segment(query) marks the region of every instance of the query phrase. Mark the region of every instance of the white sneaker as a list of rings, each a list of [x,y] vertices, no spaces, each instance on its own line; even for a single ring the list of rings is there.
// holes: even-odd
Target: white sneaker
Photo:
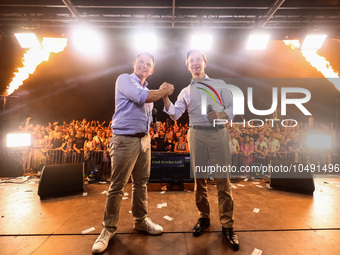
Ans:
[[[104,251],[106,249],[111,238],[115,235],[115,230],[114,232],[110,232],[108,229],[104,228],[103,229],[101,233],[94,243],[92,247],[92,252],[95,253],[100,253]]]
[[[158,235],[162,233],[163,232],[163,228],[159,225],[155,223],[152,222],[150,218],[146,217],[144,220],[137,224],[135,222],[134,227],[134,229],[138,231],[142,231],[146,232],[151,235]]]

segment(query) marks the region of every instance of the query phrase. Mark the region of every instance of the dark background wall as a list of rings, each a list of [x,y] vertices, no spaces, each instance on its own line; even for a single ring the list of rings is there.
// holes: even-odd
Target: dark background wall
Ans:
[[[132,73],[132,61],[137,53],[125,39],[107,39],[108,46],[105,55],[90,58],[80,55],[69,44],[63,52],[56,54],[51,54],[50,60],[39,65],[37,69],[13,95],[17,97],[17,108],[19,116],[19,121],[23,122],[27,116],[32,117],[32,122],[67,121],[84,118],[91,120],[110,120],[114,111],[114,86],[116,78],[122,73]],[[322,78],[323,76],[311,66],[297,50],[292,50],[281,41],[271,41],[267,49],[263,51],[249,51],[245,49],[245,42],[236,40],[219,40],[214,42],[213,49],[206,52],[208,60],[206,72],[210,77],[217,78]],[[149,89],[157,89],[164,80],[173,84],[176,88],[175,93],[171,96],[171,100],[175,101],[181,89],[188,85],[191,77],[185,65],[185,53],[189,48],[187,38],[163,38],[159,50],[155,53],[156,65],[154,74],[148,78],[149,84]],[[340,93],[332,84],[325,79],[312,79],[294,80],[288,79],[287,84],[309,89],[312,94],[312,99],[306,106],[312,113],[315,120],[331,122],[335,117],[335,107],[336,99],[340,98]],[[13,78],[13,74],[21,64],[21,58],[24,52],[13,37],[3,37],[0,46],[0,95]],[[257,108],[262,109],[270,108],[271,103],[271,90],[273,86],[280,87],[287,85],[273,81],[268,83],[259,84],[254,87],[254,103]],[[337,72],[340,68],[340,40],[326,40],[319,54],[327,58]],[[288,109],[290,117],[295,117],[307,121],[297,108]],[[155,105],[159,113],[159,119],[165,120],[166,116],[161,110],[164,105],[160,100]],[[241,88],[245,93],[248,84],[242,84]],[[252,118],[251,113],[247,112],[245,118]],[[183,117],[181,121],[187,121],[187,117]]]

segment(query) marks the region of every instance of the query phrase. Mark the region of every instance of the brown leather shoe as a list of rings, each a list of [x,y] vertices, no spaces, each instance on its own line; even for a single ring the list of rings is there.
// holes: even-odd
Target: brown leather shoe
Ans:
[[[208,218],[199,218],[196,224],[193,229],[193,235],[197,237],[198,236],[202,235],[204,233],[205,229],[209,227],[210,225],[210,219]]]
[[[235,250],[239,250],[239,240],[233,229],[234,228],[226,228],[222,227],[222,231],[226,236],[227,241],[230,246]]]

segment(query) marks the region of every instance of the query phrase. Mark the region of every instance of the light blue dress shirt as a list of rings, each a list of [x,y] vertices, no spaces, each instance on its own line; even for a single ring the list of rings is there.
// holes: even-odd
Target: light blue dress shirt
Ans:
[[[148,96],[149,91],[147,87],[148,83],[145,81],[144,87],[137,75],[133,74],[123,74],[118,77],[116,81],[115,94],[115,112],[112,118],[112,123],[111,127],[114,134],[123,135],[131,135],[142,132],[146,134],[149,130],[152,118],[153,103],[145,103]]]

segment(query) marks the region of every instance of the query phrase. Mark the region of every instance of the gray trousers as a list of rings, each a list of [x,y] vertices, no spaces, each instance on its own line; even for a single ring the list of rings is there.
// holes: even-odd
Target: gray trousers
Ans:
[[[191,165],[195,179],[195,202],[201,218],[210,218],[210,210],[207,186],[207,174],[209,173],[196,172],[197,169],[206,169],[210,166],[219,166],[221,167],[231,165],[231,159],[229,143],[230,137],[226,128],[215,130],[201,130],[190,128],[190,149]],[[230,172],[223,172],[221,173],[213,173],[214,181],[215,179],[218,192],[219,218],[223,227],[228,228],[232,227],[234,222],[233,208],[234,208],[230,182]]]
[[[124,192],[125,187],[131,175],[132,177],[132,193],[131,197],[132,201],[132,212],[135,223],[138,223],[144,219],[147,215],[147,182],[150,176],[151,153],[150,144],[150,139],[149,135],[139,138],[113,134],[110,140],[111,174],[111,183],[108,191],[105,211],[104,216],[103,226],[113,231],[116,230],[119,217],[119,213],[121,202]]]

